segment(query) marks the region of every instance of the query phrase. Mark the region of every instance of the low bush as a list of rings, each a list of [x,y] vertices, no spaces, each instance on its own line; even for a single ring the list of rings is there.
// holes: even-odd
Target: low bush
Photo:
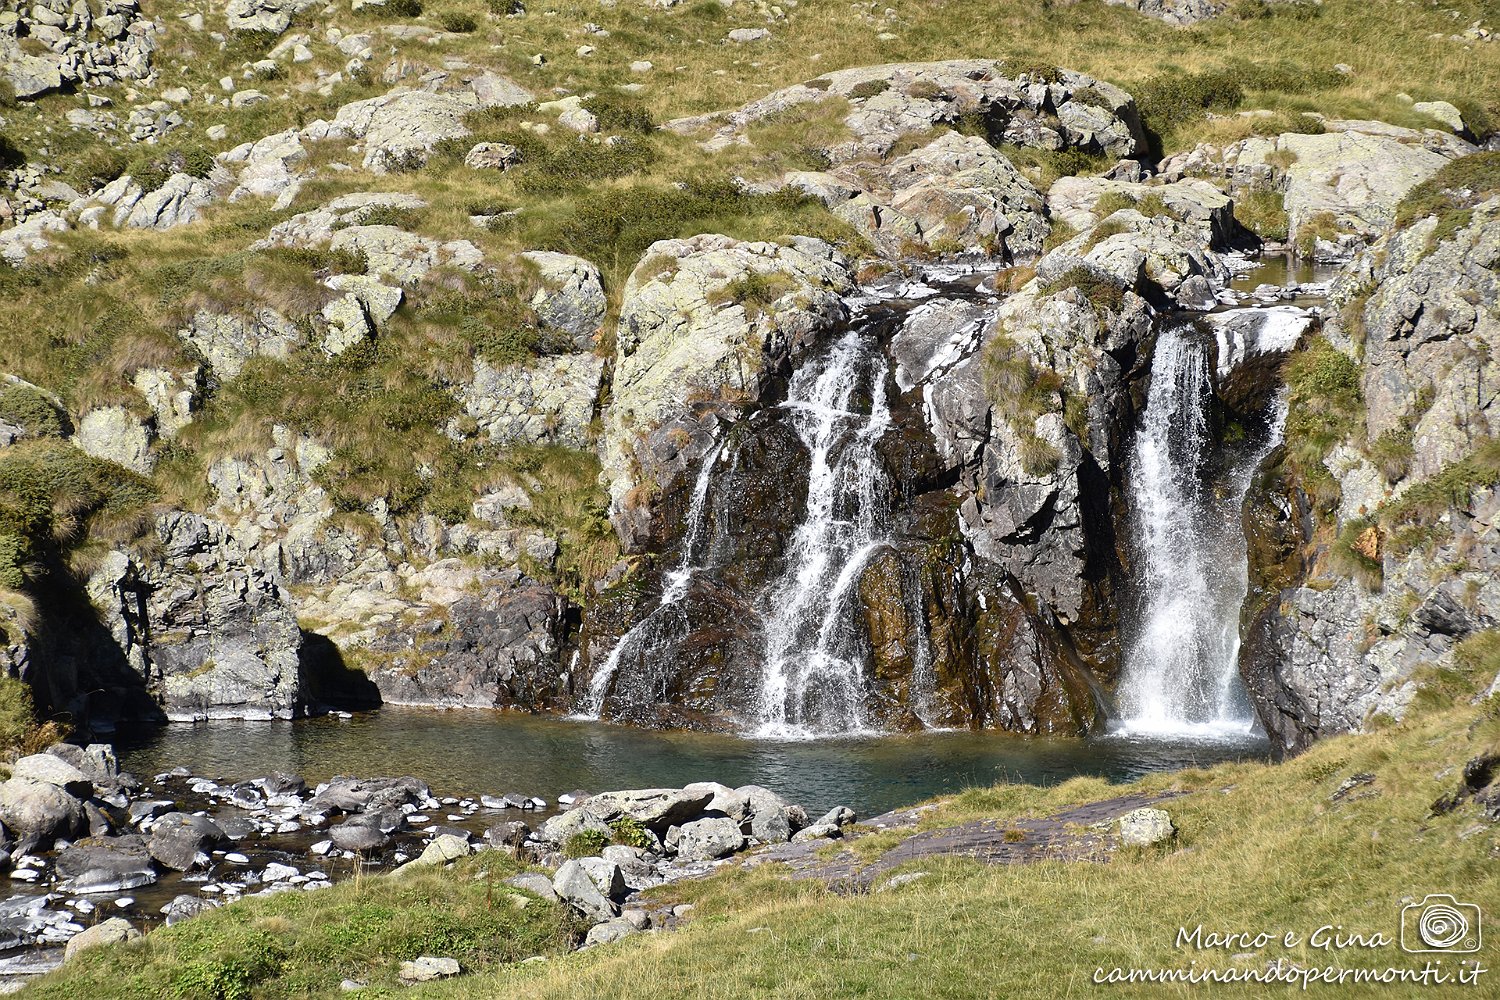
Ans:
[[[1338,499],[1338,487],[1322,460],[1334,446],[1350,437],[1358,430],[1363,412],[1363,401],[1360,372],[1357,364],[1322,337],[1313,337],[1305,348],[1293,355],[1284,370],[1288,393],[1288,408],[1284,434],[1287,460],[1308,494],[1326,508],[1330,508]]]
[[[23,385],[6,383],[0,385],[0,420],[21,427],[30,437],[63,436],[67,431],[64,417],[46,396],[34,389]]]
[[[562,852],[565,857],[574,859],[599,855],[610,842],[610,837],[602,831],[594,830],[584,830],[569,836],[562,846]]]
[[[1044,294],[1051,295],[1070,288],[1077,288],[1093,306],[1097,312],[1119,312],[1123,307],[1124,290],[1116,284],[1112,278],[1084,265],[1079,265],[1070,269],[1053,281],[1042,286],[1041,290]]]
[[[438,16],[438,21],[443,30],[451,33],[462,34],[475,32],[478,27],[478,22],[473,16],[465,12],[449,10],[441,12]]]
[[[1281,192],[1268,188],[1256,188],[1237,195],[1234,200],[1233,213],[1240,225],[1264,240],[1280,242],[1286,240],[1289,234],[1289,217],[1283,206],[1284,199]]]
[[[1425,181],[1411,189],[1397,206],[1395,223],[1399,227],[1406,226],[1421,218],[1435,215],[1440,218],[1467,210],[1500,192],[1500,151],[1486,151],[1452,160]]]

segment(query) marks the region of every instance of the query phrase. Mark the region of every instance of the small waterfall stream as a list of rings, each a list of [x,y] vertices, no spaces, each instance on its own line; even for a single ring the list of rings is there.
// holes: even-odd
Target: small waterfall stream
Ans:
[[[604,701],[620,670],[621,662],[626,656],[650,656],[661,620],[686,597],[695,572],[702,568],[694,559],[704,528],[707,497],[715,466],[724,447],[721,441],[704,456],[691,494],[680,561],[675,568],[667,572],[661,597],[656,607],[630,629],[615,645],[604,664],[594,675],[577,715],[586,719],[600,719]],[[712,559],[711,546],[704,559]]]
[[[1284,406],[1278,398],[1259,445],[1245,449],[1227,469],[1214,469],[1218,447],[1209,420],[1213,395],[1209,341],[1186,323],[1165,331],[1156,345],[1145,413],[1131,453],[1130,532],[1137,563],[1136,582],[1141,597],[1140,616],[1127,647],[1117,699],[1116,733],[1156,736],[1203,738],[1243,736],[1255,730],[1255,718],[1238,673],[1239,615],[1248,589],[1248,565],[1240,515],[1254,472],[1280,440]]]
[[[869,559],[887,543],[893,485],[875,451],[891,421],[886,396],[886,360],[856,329],[837,342],[822,365],[806,365],[793,377],[784,407],[811,456],[806,514],[795,533],[782,578],[769,588],[759,734],[779,737],[865,730],[863,656],[850,627],[850,597]],[[867,394],[870,412],[861,411],[858,400]]]

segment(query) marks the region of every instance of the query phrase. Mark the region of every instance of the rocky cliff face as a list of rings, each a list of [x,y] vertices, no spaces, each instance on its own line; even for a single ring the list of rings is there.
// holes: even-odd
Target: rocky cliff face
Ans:
[[[1495,627],[1500,608],[1495,572],[1500,545],[1496,527],[1494,382],[1500,375],[1488,346],[1500,331],[1495,265],[1500,256],[1500,199],[1490,199],[1449,219],[1449,232],[1431,215],[1381,240],[1345,271],[1332,290],[1341,318],[1329,326],[1329,336],[1357,358],[1364,405],[1349,439],[1338,442],[1322,461],[1338,486],[1339,502],[1322,525],[1305,497],[1284,479],[1252,515],[1252,534],[1266,546],[1261,566],[1261,600],[1247,608],[1247,640],[1242,665],[1269,731],[1288,747],[1300,747],[1320,735],[1358,730],[1380,715],[1400,718],[1431,668],[1451,665],[1454,645],[1477,631]]]

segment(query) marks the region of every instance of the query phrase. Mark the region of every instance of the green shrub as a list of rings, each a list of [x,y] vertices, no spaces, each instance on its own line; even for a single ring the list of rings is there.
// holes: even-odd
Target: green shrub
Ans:
[[[1165,201],[1159,193],[1149,192],[1142,197],[1136,206],[1137,211],[1148,218],[1153,218],[1170,215],[1171,213]]]
[[[570,836],[562,846],[562,852],[565,857],[574,859],[599,855],[605,847],[609,845],[610,839],[608,835],[599,830],[584,830]]]
[[[8,79],[0,78],[0,108],[14,108],[20,105],[12,84]]]
[[[980,360],[987,396],[1015,436],[1018,457],[1024,470],[1030,475],[1048,475],[1057,468],[1061,456],[1055,447],[1035,434],[1035,420],[1053,407],[1063,383],[1056,371],[1036,365],[1028,351],[1016,343],[1006,330],[997,330],[985,346]]]
[[[1070,269],[1055,280],[1042,286],[1041,290],[1044,294],[1051,295],[1070,288],[1077,288],[1093,306],[1097,312],[1118,312],[1123,308],[1124,292],[1110,277],[1084,265],[1079,265]]]
[[[655,131],[657,126],[648,109],[639,100],[615,93],[604,93],[591,96],[582,101],[582,106],[595,117],[602,131],[609,134],[626,134],[649,135]]]
[[[1315,251],[1317,242],[1321,240],[1331,242],[1336,240],[1340,232],[1336,217],[1332,212],[1318,212],[1301,224],[1297,230],[1295,248],[1299,256],[1311,257]]]
[[[1452,510],[1470,505],[1476,490],[1500,486],[1500,439],[1485,438],[1463,459],[1449,464],[1441,472],[1409,487],[1398,499],[1380,508],[1380,522],[1392,533],[1392,547],[1398,551],[1408,551],[1430,540],[1444,516]]]
[[[882,79],[874,79],[861,82],[853,87],[849,92],[849,97],[853,99],[866,99],[874,97],[886,92],[890,87],[889,81]]]
[[[25,745],[37,727],[37,723],[31,690],[22,680],[8,677],[0,677],[0,753],[9,756]],[[0,552],[0,562],[3,562],[3,552]]]
[[[485,0],[490,13],[501,16],[525,14],[525,7],[522,0]]]
[[[425,213],[420,209],[406,208],[390,205],[378,205],[348,225],[386,225],[410,231],[417,229],[425,217]]]
[[[1268,116],[1259,116],[1251,119],[1251,133],[1265,138],[1286,133],[1309,134],[1315,135],[1326,133],[1326,128],[1322,120],[1314,115],[1299,112],[1279,111]]]
[[[125,169],[144,192],[156,191],[175,173],[185,173],[195,177],[206,177],[214,166],[213,154],[202,146],[143,150]]]
[[[1053,84],[1062,82],[1062,71],[1058,66],[1049,64],[1018,60],[1014,61],[1005,61],[1003,69],[1013,78],[1019,79],[1025,77],[1034,82]]]
[[[64,165],[65,176],[73,185],[81,190],[91,190],[109,183],[124,174],[128,168],[130,161],[125,152],[101,143],[91,145],[79,153],[70,157]]]
[[[613,841],[617,844],[642,849],[649,849],[655,845],[655,838],[650,833],[645,826],[633,818],[627,816],[621,818],[610,824]]]
[[[1293,355],[1284,370],[1288,393],[1288,408],[1284,434],[1287,460],[1308,494],[1328,508],[1339,498],[1337,486],[1322,460],[1333,447],[1351,436],[1358,428],[1363,412],[1363,402],[1360,371],[1356,363],[1320,336],[1311,339],[1305,348]]]
[[[1133,92],[1144,125],[1159,136],[1169,135],[1174,129],[1202,118],[1209,111],[1229,111],[1239,107],[1245,98],[1238,74],[1228,69],[1187,74],[1172,72],[1159,74],[1149,78]]]
[[[1227,11],[1231,16],[1240,20],[1251,20],[1277,18],[1283,18],[1291,20],[1310,20],[1321,16],[1323,12],[1320,0],[1234,0]]]
[[[377,9],[394,17],[413,18],[421,16],[424,8],[420,0],[388,0],[387,4]]]
[[[444,30],[451,33],[464,34],[475,32],[479,25],[474,17],[465,12],[457,11],[443,11],[438,16],[439,23]]]
[[[1367,450],[1369,457],[1389,483],[1394,483],[1407,476],[1414,453],[1413,432],[1408,428],[1394,428],[1384,432],[1373,442]]]
[[[1332,562],[1334,570],[1356,579],[1372,591],[1380,589],[1383,577],[1383,566],[1380,556],[1381,537],[1379,528],[1368,518],[1361,517],[1348,520],[1341,528],[1331,547]]]
[[[1125,209],[1135,207],[1136,203],[1134,198],[1122,191],[1109,191],[1102,195],[1095,204],[1093,210],[1094,215],[1102,220],[1116,212]]]
[[[1397,206],[1396,225],[1403,228],[1420,218],[1445,215],[1469,209],[1500,192],[1500,150],[1470,154],[1449,162],[1428,179],[1410,190]]]
[[[1274,189],[1266,188],[1257,188],[1238,195],[1234,201],[1233,212],[1236,219],[1244,228],[1254,233],[1262,239],[1280,242],[1286,240],[1289,234],[1289,217],[1283,206],[1283,195]]]
[[[62,436],[67,432],[63,416],[46,396],[36,390],[23,385],[5,383],[0,385],[0,420],[19,426],[31,437]]]

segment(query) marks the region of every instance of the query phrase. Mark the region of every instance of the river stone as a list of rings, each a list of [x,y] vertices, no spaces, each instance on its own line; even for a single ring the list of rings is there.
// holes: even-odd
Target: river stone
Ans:
[[[586,936],[584,946],[589,947],[616,942],[639,931],[632,921],[624,917],[618,917],[596,925],[589,930]]]
[[[428,982],[458,975],[461,970],[459,963],[454,958],[423,956],[411,961],[403,962],[400,967],[399,976],[404,982]]]
[[[25,778],[14,777],[0,784],[0,820],[6,829],[17,835],[18,844],[28,849],[49,844],[57,837],[73,837],[84,825],[83,811],[79,801],[54,785]]]
[[[64,949],[64,961],[68,961],[85,951],[93,948],[135,940],[142,936],[140,931],[122,917],[112,917],[81,932],[69,940]]]
[[[577,859],[579,864],[594,882],[601,892],[609,899],[617,903],[624,900],[630,891],[623,872],[618,864],[600,857],[585,857]]]
[[[334,845],[342,850],[358,852],[365,852],[382,848],[389,840],[389,836],[381,830],[373,818],[359,817],[333,827],[329,831],[329,835]]]
[[[556,895],[578,912],[596,923],[607,921],[615,915],[615,906],[603,894],[583,866],[577,860],[569,860],[562,865],[554,876],[552,884]]]
[[[164,866],[180,871],[186,871],[208,862],[206,848],[227,839],[219,826],[207,818],[175,811],[160,817],[152,827],[149,848],[151,856]]]
[[[161,908],[168,926],[215,908],[221,904],[213,899],[185,894],[177,896]]]
[[[1123,845],[1133,847],[1148,847],[1171,840],[1177,832],[1168,813],[1158,808],[1143,807],[1125,814],[1120,820],[1120,840]]]
[[[518,848],[524,844],[531,831],[528,825],[520,821],[507,821],[491,826],[485,831],[484,840],[493,847]]]
[[[736,821],[727,817],[713,817],[697,820],[674,828],[668,832],[667,843],[669,849],[675,847],[678,861],[697,861],[714,860],[729,856],[744,847],[745,837]]]
[[[505,880],[506,884],[531,893],[547,902],[557,902],[561,899],[553,886],[553,882],[546,876],[539,873],[529,872],[510,877]]]
[[[560,845],[566,844],[569,839],[581,833],[589,832],[602,834],[606,839],[612,835],[608,825],[596,815],[586,806],[579,806],[564,813],[550,818],[543,823],[537,834],[538,839],[546,843]]]
[[[442,865],[466,856],[472,852],[468,841],[458,836],[446,833],[440,835],[427,845],[420,856],[403,867]]]
[[[673,825],[678,825],[700,814],[713,797],[713,791],[678,789],[643,789],[601,793],[586,800],[582,807],[607,823],[626,816],[655,831],[663,831]]]
[[[91,777],[80,769],[49,753],[41,753],[22,757],[11,766],[12,776],[50,784],[76,797],[83,798],[92,795],[94,790]]]
[[[155,883],[157,879],[145,839],[137,834],[116,838],[94,838],[78,842],[62,851],[54,863],[59,878],[67,880],[68,891],[85,894],[121,891]]]

